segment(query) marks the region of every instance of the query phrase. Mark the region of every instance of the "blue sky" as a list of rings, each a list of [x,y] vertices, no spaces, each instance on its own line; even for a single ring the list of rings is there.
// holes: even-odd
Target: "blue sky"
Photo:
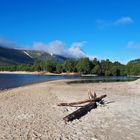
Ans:
[[[140,58],[140,4],[140,0],[0,0],[0,41],[3,42],[11,41],[23,47],[28,48],[41,48],[47,50],[49,50],[45,48],[49,47],[52,48],[56,51],[65,48],[64,52],[67,51],[78,53],[81,55],[81,51],[78,47],[82,49],[87,56],[95,56],[100,59],[104,59],[108,58],[112,60],[116,60],[121,61],[123,64],[132,59]]]

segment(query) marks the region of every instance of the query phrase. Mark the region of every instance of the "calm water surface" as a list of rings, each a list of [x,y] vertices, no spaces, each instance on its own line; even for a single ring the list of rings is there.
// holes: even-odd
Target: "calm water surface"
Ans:
[[[68,79],[76,79],[91,80],[102,81],[106,79],[111,80],[117,80],[115,81],[122,80],[134,80],[134,78],[130,78],[125,76],[115,77],[114,76],[110,77],[103,77],[99,76],[95,77],[89,77],[89,76],[87,77],[83,76],[85,77],[75,76],[53,76],[43,75],[39,75],[23,74],[0,74],[0,90],[6,89],[13,88],[17,87],[31,84],[36,83],[42,82],[55,80]]]

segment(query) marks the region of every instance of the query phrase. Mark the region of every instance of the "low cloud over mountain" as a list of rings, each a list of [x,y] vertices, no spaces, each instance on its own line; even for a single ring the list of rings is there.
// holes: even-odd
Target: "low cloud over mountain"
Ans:
[[[77,58],[86,57],[86,55],[81,48],[82,48],[82,47],[85,43],[85,41],[81,42],[75,42],[68,48],[65,44],[65,43],[59,40],[54,40],[56,41],[53,41],[47,44],[45,44],[41,42],[36,42],[33,44],[33,48],[37,50],[42,50],[47,52],[51,54],[62,55],[60,56],[68,57]]]
[[[52,41],[46,44],[42,42],[34,42],[32,46],[27,46],[19,45],[13,41],[8,41],[10,40],[0,38],[0,46],[5,48],[9,48],[21,50],[31,50],[29,51],[35,50],[42,51],[48,53],[52,55],[53,54],[61,56],[67,58],[74,58],[78,59],[76,58],[89,57],[91,60],[96,57],[95,56],[91,56],[85,53],[82,49],[83,46],[84,48],[84,46],[86,42],[86,41],[77,42],[73,42],[70,46],[68,46],[62,41],[58,40]]]

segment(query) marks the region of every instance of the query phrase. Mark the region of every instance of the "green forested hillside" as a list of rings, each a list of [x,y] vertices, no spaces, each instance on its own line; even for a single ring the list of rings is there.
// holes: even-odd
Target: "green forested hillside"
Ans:
[[[137,60],[133,60],[129,62],[128,62],[127,66],[128,74],[131,75],[140,75],[140,59],[135,59]]]
[[[136,64],[140,65],[140,59],[134,59],[136,60],[131,60],[131,61],[127,63],[129,64],[134,64],[138,65]]]

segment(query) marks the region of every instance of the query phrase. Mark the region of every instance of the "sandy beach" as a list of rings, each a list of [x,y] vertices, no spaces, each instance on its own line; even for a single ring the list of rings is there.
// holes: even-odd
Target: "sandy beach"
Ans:
[[[57,73],[54,73],[43,71],[38,72],[38,71],[31,72],[27,71],[0,71],[0,74],[26,74],[39,75],[52,75],[56,76],[61,75],[59,76],[64,75],[69,75],[67,76],[71,75],[80,76],[80,73],[74,72],[60,73],[61,74]]]
[[[62,81],[54,81],[31,85],[0,92],[0,140],[140,140],[140,109],[139,111],[140,104],[140,78],[139,80],[131,82],[98,83],[72,84],[67,84],[66,80]],[[83,100],[88,98],[87,92],[89,88],[92,91],[96,91],[97,95],[107,94],[107,98],[104,99],[107,101],[113,101],[113,102],[102,106],[98,106],[97,108],[92,110],[87,114],[78,120],[75,120],[66,124],[63,120],[63,117],[73,112],[77,108],[67,107],[61,107],[57,106],[58,103],[65,102],[70,102]]]
[[[46,72],[40,71],[42,72],[33,71],[35,72],[23,71],[0,71],[0,74],[28,74],[41,75],[58,75],[58,74]]]

